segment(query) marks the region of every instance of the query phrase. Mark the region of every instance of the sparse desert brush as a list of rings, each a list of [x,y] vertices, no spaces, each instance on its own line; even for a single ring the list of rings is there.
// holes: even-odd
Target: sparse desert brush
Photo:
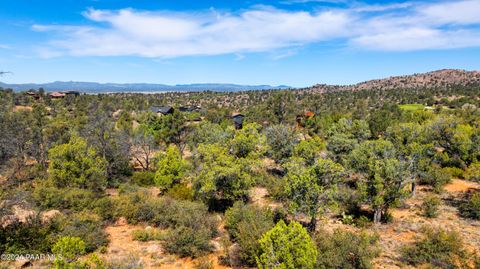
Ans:
[[[213,261],[211,259],[206,256],[205,256],[198,259],[195,264],[195,269],[212,269],[214,268]]]
[[[429,218],[433,218],[438,216],[438,208],[441,202],[441,201],[436,195],[430,194],[425,197],[423,202],[421,206],[422,212],[424,216]]]
[[[480,192],[478,192],[471,194],[467,194],[467,196],[464,202],[460,205],[459,209],[461,213],[462,216],[469,218],[476,219],[480,219]]]
[[[401,251],[403,260],[407,263],[415,266],[428,264],[440,268],[466,268],[469,261],[469,254],[465,248],[463,241],[459,233],[455,231],[440,229],[442,228],[423,227],[421,236],[417,237],[414,243],[403,247]]]

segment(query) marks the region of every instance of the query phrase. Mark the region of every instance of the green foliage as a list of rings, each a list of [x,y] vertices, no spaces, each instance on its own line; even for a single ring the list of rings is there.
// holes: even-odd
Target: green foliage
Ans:
[[[88,147],[86,141],[82,138],[75,136],[73,136],[68,144],[64,144],[54,147],[49,150],[49,154],[50,162],[48,170],[51,179],[57,187],[74,187],[94,190],[99,191],[105,188],[107,182],[106,179],[106,163],[105,159],[98,157],[94,149]]]
[[[239,158],[243,158],[250,157],[250,158],[257,157],[261,155],[264,147],[265,139],[264,135],[261,135],[259,132],[261,125],[254,123],[245,124],[241,130],[237,130],[234,137],[230,142],[232,154]]]
[[[156,174],[148,171],[144,171],[140,172],[134,172],[131,178],[131,182],[136,184],[139,186],[144,186],[142,187],[151,186],[155,184],[155,183],[154,179]]]
[[[52,253],[56,255],[56,258],[54,262],[56,268],[61,269],[74,268],[74,264],[81,255],[85,254],[85,244],[79,237],[73,237],[67,236],[59,239],[52,249]]]
[[[211,232],[206,229],[196,229],[192,227],[180,226],[172,231],[169,235],[166,236],[164,247],[168,252],[177,254],[183,257],[189,256],[190,257],[197,257],[205,254],[211,251],[212,247],[209,242],[211,238]]]
[[[181,200],[188,200],[192,201],[194,200],[194,196],[193,191],[190,187],[184,184],[177,184],[168,190],[168,191],[165,195],[174,199]]]
[[[480,182],[480,162],[475,162],[470,165],[465,172],[464,177],[468,180]]]
[[[147,229],[141,230],[137,230],[133,231],[133,239],[135,240],[144,242],[158,240],[163,240],[165,237],[164,233],[152,228],[148,229],[148,226]]]
[[[15,222],[0,229],[0,253],[27,254],[33,254],[48,253],[55,242],[57,234],[61,231],[63,224],[60,218],[55,218],[51,221],[46,223],[42,222],[41,218],[37,215],[27,219],[25,223]]]
[[[441,201],[437,196],[433,195],[430,195],[426,196],[421,207],[422,211],[423,211],[423,215],[429,218],[434,218],[438,216],[438,208],[441,203]]]
[[[372,260],[379,255],[379,249],[377,243],[379,237],[375,235],[370,235],[365,232],[358,233],[337,229],[332,233],[320,229],[314,236],[318,250],[317,263],[315,268],[322,269],[365,269],[372,268]]]
[[[421,110],[425,109],[425,105],[421,104],[406,104],[402,105],[399,105],[398,107],[403,110],[408,111],[414,111]]]
[[[268,231],[274,226],[273,219],[273,214],[269,211],[250,205],[246,205],[241,202],[236,202],[233,207],[229,208],[225,213],[225,226],[233,240],[237,242],[240,247],[238,255],[242,263],[252,266],[255,265],[255,257],[260,256],[260,245],[258,241],[262,236],[262,235]]]
[[[285,191],[285,195],[287,199],[290,211],[297,215],[303,213],[310,217],[310,225],[309,229],[315,230],[317,214],[322,206],[326,207],[332,200],[332,196],[335,191],[336,184],[339,182],[344,171],[342,166],[328,159],[318,159],[315,165],[311,169],[297,172],[298,171],[289,171],[286,181]]]
[[[480,193],[476,192],[467,196],[466,201],[465,201],[460,205],[459,209],[461,213],[462,216],[469,218],[476,219],[480,219]]]
[[[157,170],[155,174],[154,180],[156,185],[162,190],[166,190],[170,188],[175,184],[178,184],[183,176],[186,168],[185,162],[182,158],[180,150],[174,145],[170,145],[167,149],[164,155],[161,156],[157,164]]]
[[[460,236],[457,232],[452,231],[448,231],[438,228],[435,229],[424,227],[422,236],[417,238],[414,244],[406,246],[402,249],[402,257],[408,264],[415,265],[422,265],[427,263],[438,268],[464,268],[467,256],[467,254]],[[461,263],[460,267],[457,266]]]
[[[126,217],[129,223],[146,222],[158,227],[171,229],[170,233],[161,236],[160,238],[165,241],[165,247],[167,251],[184,256],[196,257],[209,251],[211,247],[209,242],[216,233],[216,222],[208,212],[206,206],[200,203],[183,200],[179,201],[169,198],[152,198],[146,193],[141,191],[119,196],[116,200],[117,216],[122,216]],[[139,238],[145,238],[149,239],[149,235],[139,234]]]
[[[232,155],[227,154],[227,150],[219,145],[201,145],[198,150],[199,152],[199,157],[203,162],[199,175],[194,181],[193,188],[195,192],[195,196],[199,198],[211,206],[220,203],[232,204],[237,200],[246,200],[248,196],[248,190],[254,181],[250,175],[249,166],[240,160],[235,159]]]
[[[352,151],[349,157],[349,166],[364,176],[364,181],[359,183],[360,189],[364,194],[366,199],[371,205],[375,212],[374,219],[375,223],[379,223],[384,215],[387,213],[389,207],[399,202],[406,194],[404,189],[405,183],[405,178],[407,177],[405,164],[397,159],[395,148],[391,142],[379,139],[381,140],[366,141],[359,145],[359,147]]]
[[[63,229],[58,235],[63,236],[77,237],[81,238],[85,245],[85,250],[88,252],[92,252],[99,248],[103,246],[107,246],[109,242],[108,235],[104,230],[103,223],[97,216],[87,213],[80,213],[72,216],[63,223]]]
[[[324,141],[319,137],[318,136],[314,136],[313,138],[305,140],[300,141],[294,148],[293,156],[298,157],[304,159],[307,165],[312,165],[318,157],[322,150],[325,150],[326,146]]]
[[[281,219],[274,228],[264,234],[260,240],[260,254],[257,259],[257,264],[260,269],[268,268],[295,269],[300,268],[309,269],[313,269],[316,264],[318,252],[314,243],[305,229],[298,223],[293,221],[287,226]]]
[[[272,158],[277,162],[281,162],[287,159],[292,156],[295,144],[297,145],[298,139],[293,129],[284,125],[273,125],[266,128],[265,133],[266,137],[266,141],[268,148],[268,155]]]
[[[98,194],[90,190],[85,189],[73,188],[58,188],[51,185],[47,183],[40,183],[34,190],[33,197],[39,204],[42,208],[47,209],[68,209],[76,211],[81,211],[90,208],[91,204],[98,196]]]

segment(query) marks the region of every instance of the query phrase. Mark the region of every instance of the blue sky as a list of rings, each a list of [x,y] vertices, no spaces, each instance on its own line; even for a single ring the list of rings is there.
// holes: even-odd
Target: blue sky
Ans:
[[[247,1],[127,0],[0,0],[0,70],[14,72],[1,78],[2,82],[15,83],[63,81],[128,82],[144,82],[174,84],[218,82],[225,83],[306,86],[318,83],[337,84],[348,84],[370,79],[450,68],[480,70],[480,0],[438,1],[371,1],[319,0]]]

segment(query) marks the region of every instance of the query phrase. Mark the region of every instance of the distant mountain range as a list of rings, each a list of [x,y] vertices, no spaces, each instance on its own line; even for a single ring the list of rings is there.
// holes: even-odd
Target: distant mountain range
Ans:
[[[87,93],[133,92],[163,92],[168,91],[177,92],[200,91],[234,92],[238,91],[253,90],[280,89],[287,89],[292,87],[283,85],[278,86],[262,85],[248,85],[226,84],[217,84],[213,83],[199,84],[187,84],[171,85],[142,83],[128,83],[124,84],[114,83],[77,82],[71,81],[65,82],[57,81],[56,82],[40,84],[8,84],[0,82],[0,88],[9,88],[18,91],[26,91],[26,90],[43,88],[47,91],[57,91],[74,90]]]
[[[55,82],[42,84],[7,84],[0,82],[0,88],[10,88],[16,91],[23,91],[42,88],[48,91],[59,91],[74,90],[87,93],[109,93],[132,92],[146,93],[165,92],[192,92],[205,91],[232,92],[254,90],[283,89],[288,89],[293,87],[282,85],[278,86],[260,85],[214,84],[216,83],[194,84],[182,84],[174,85],[139,83],[129,83],[125,84],[111,83],[79,82],[64,82],[59,81]],[[436,88],[441,88],[455,85],[468,86],[480,86],[480,71],[470,71],[455,69],[445,69],[424,73],[401,76],[395,76],[381,79],[371,80],[351,85],[333,85],[319,84],[299,90],[318,93],[330,91],[354,91],[366,89],[380,89],[384,90],[401,89]]]
[[[330,91],[355,91],[367,89],[378,90],[410,89],[433,88],[443,88],[451,86],[480,86],[480,71],[470,71],[455,69],[444,69],[435,71],[410,75],[398,76],[394,76],[386,78],[367,81],[351,85],[334,85],[318,84],[301,90],[309,91],[318,93]]]

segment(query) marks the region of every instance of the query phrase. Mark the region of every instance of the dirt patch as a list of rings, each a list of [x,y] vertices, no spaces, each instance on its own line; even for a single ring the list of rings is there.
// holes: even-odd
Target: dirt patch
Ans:
[[[381,225],[373,228],[380,236],[379,244],[382,250],[381,256],[374,260],[374,268],[413,268],[405,265],[400,262],[400,249],[406,244],[413,242],[416,236],[419,236],[423,226],[436,227],[444,229],[458,231],[464,241],[466,247],[469,251],[480,252],[480,221],[471,220],[460,217],[457,208],[447,201],[452,197],[472,189],[478,189],[478,184],[462,180],[456,179],[445,187],[445,193],[441,194],[442,203],[439,207],[439,215],[435,218],[427,218],[422,215],[421,205],[425,196],[431,193],[424,188],[420,188],[415,196],[406,200],[403,207],[389,210],[393,218],[392,223]]]
[[[452,182],[444,186],[444,190],[447,192],[467,192],[473,190],[480,190],[480,184],[474,182],[458,179],[453,179]]]
[[[166,253],[162,247],[161,242],[157,241],[142,242],[134,240],[132,233],[137,230],[141,230],[146,228],[146,225],[132,225],[126,224],[126,220],[122,219],[114,225],[106,227],[106,232],[109,234],[110,240],[105,256],[109,259],[118,259],[132,255],[141,260],[145,269],[186,269],[195,268],[196,259],[186,258],[180,258],[177,256]],[[221,253],[215,252],[208,256],[213,263],[215,269],[226,269],[231,267],[220,266],[218,258]]]
[[[281,203],[269,199],[269,194],[267,189],[262,187],[255,187],[249,190],[249,196],[251,203],[260,207],[269,207],[273,209],[278,208],[282,206]]]

